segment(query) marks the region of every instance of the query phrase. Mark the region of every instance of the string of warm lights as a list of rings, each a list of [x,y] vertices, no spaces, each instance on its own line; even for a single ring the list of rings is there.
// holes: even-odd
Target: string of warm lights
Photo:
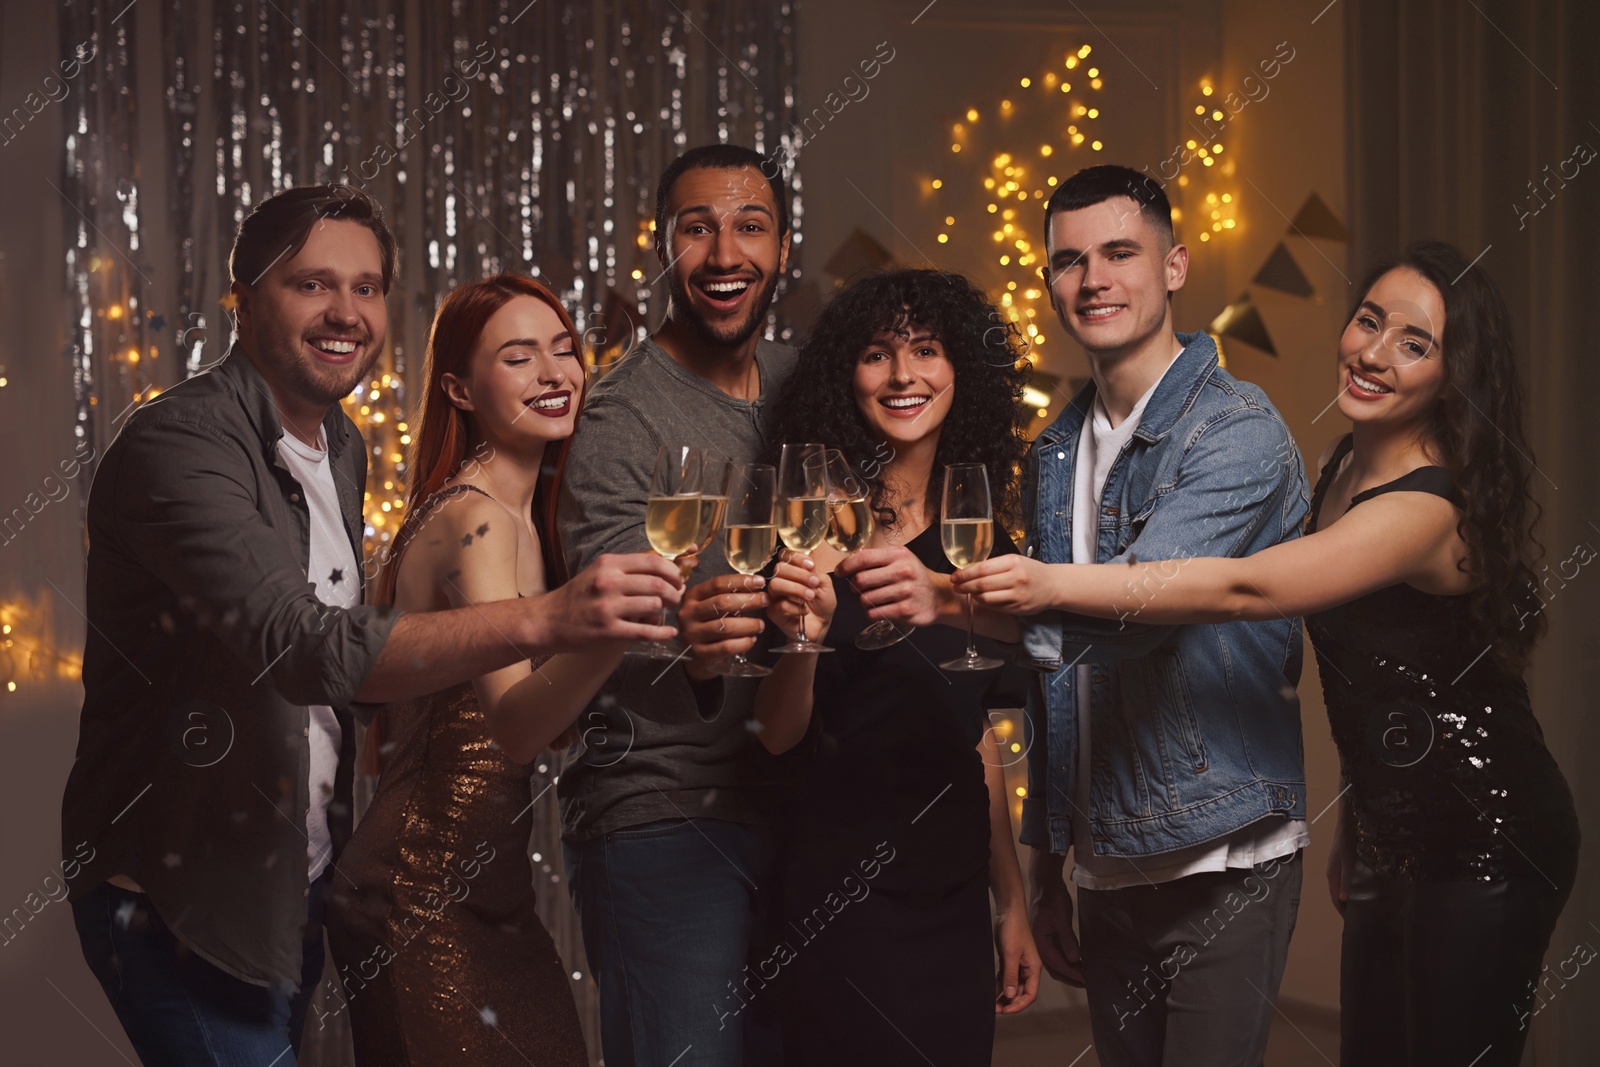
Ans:
[[[356,390],[342,402],[345,412],[357,426],[369,450],[368,485],[382,488],[365,490],[363,505],[366,537],[385,547],[400,528],[405,507],[406,463],[404,449],[412,442],[406,417],[404,383],[391,369]],[[385,554],[380,546],[375,552],[380,558]]]
[[[128,294],[122,299],[114,299],[94,313],[101,325],[100,336],[108,342],[108,356],[120,376],[119,386],[125,389],[131,401],[140,403],[161,391],[153,383],[157,375],[158,348],[153,338],[167,326],[165,315],[147,309],[140,311],[138,294]],[[114,284],[115,260],[91,255],[86,265],[89,275],[106,277],[108,286]],[[98,397],[90,397],[90,407],[98,407]]]
[[[1107,143],[1101,129],[1104,74],[1092,61],[1093,45],[1085,44],[1065,54],[1060,67],[1018,79],[1023,95],[1002,97],[988,113],[973,105],[950,124],[950,161],[958,168],[984,148],[998,149],[972,176],[982,184],[982,216],[975,220],[961,217],[961,207],[939,208],[939,200],[965,200],[940,177],[926,177],[922,190],[943,222],[935,240],[949,246],[964,233],[987,234],[987,255],[993,255],[1003,278],[994,297],[1005,315],[1027,337],[1029,362],[1038,363],[1037,349],[1048,343],[1045,327],[1051,320],[1046,292],[1036,269],[1043,258],[1030,237],[1038,213],[1023,213],[1025,207],[1046,200],[1063,176],[1090,164],[1082,154],[1104,152]],[[1219,136],[1190,122],[1198,137],[1185,140],[1189,163],[1199,162],[1195,183],[1181,170],[1168,194],[1174,205],[1172,216],[1181,238],[1186,218],[1182,203],[1202,196],[1204,207],[1195,209],[1192,227],[1203,245],[1238,228],[1238,191],[1227,184],[1236,169]],[[1043,143],[1035,150],[999,145],[1010,122],[1027,107],[1048,109],[1047,115],[1065,123],[1057,143]],[[1226,122],[1224,112],[1212,103],[1216,89],[1208,77],[1198,82],[1199,97],[1192,112],[1203,121]],[[1029,390],[1025,400],[1041,418],[1048,417],[1051,397],[1041,390]],[[982,136],[986,123],[996,131],[992,137]]]
[[[6,693],[18,693],[20,683],[31,682],[42,683],[52,679],[74,681],[82,677],[82,658],[79,652],[62,650],[55,641],[50,598],[41,594],[37,599],[0,600],[0,680]]]
[[[1234,190],[1221,191],[1220,183],[1214,180],[1205,195],[1205,205],[1202,216],[1197,220],[1200,243],[1208,243],[1215,237],[1235,229],[1237,224],[1237,196]],[[1214,137],[1204,143],[1196,139],[1186,139],[1185,148],[1195,153],[1203,168],[1213,168],[1224,177],[1232,177],[1235,170],[1234,159],[1230,156],[1224,165],[1217,165],[1226,148],[1220,139]],[[1216,91],[1209,79],[1202,79],[1199,88],[1203,99],[1194,105],[1193,111],[1196,116],[1204,118],[1209,110],[1211,121],[1225,121],[1225,113],[1209,101]],[[1190,183],[1188,174],[1180,174],[1178,180],[1179,189],[1186,189]],[[1174,224],[1182,221],[1182,211],[1174,206],[1173,214]]]
[[[1041,324],[1048,320],[1037,305],[1045,295],[1036,269],[1042,258],[1027,234],[1030,228],[1019,220],[1019,206],[1044,201],[1060,180],[1054,171],[1071,162],[1070,154],[1078,150],[1101,152],[1105,143],[1096,131],[1102,113],[1096,96],[1105,84],[1100,69],[1088,63],[1093,46],[1085,44],[1065,55],[1062,74],[1052,70],[1019,79],[1019,88],[1030,94],[1013,100],[1009,95],[998,102],[994,116],[1000,128],[1020,112],[1018,101],[1065,109],[1063,154],[1058,157],[1056,144],[1044,143],[1035,152],[1018,149],[998,151],[981,170],[983,211],[990,216],[972,229],[986,228],[997,262],[1006,277],[997,298],[1003,314],[1022,331],[1029,343],[1028,360],[1037,363],[1036,349],[1048,341]],[[968,107],[963,119],[952,123],[951,155],[975,148],[985,115],[976,107]],[[958,218],[947,212],[937,242],[948,245],[957,231]],[[936,197],[946,186],[941,178],[931,178],[924,190]]]

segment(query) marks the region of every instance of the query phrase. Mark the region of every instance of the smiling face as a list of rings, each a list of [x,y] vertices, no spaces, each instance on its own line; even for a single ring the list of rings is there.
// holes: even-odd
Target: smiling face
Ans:
[[[900,452],[932,436],[935,442],[953,402],[955,373],[942,342],[916,323],[906,323],[903,334],[885,330],[857,355],[853,383],[856,404],[871,434]]]
[[[1114,197],[1078,210],[1058,210],[1051,216],[1048,237],[1051,303],[1066,331],[1091,354],[1111,354],[1134,349],[1161,331],[1170,332],[1168,294],[1182,287],[1186,278],[1187,250],[1182,244],[1166,247],[1166,237],[1131,197]]]
[[[769,183],[757,167],[689,169],[676,179],[668,193],[666,233],[658,248],[669,280],[671,315],[685,318],[709,345],[735,348],[760,330],[788,256],[789,236],[778,231],[778,208]]]
[[[313,225],[303,245],[294,256],[274,263],[254,286],[237,283],[239,343],[257,366],[282,404],[296,410],[328,407],[349,394],[365,378],[381,352],[388,326],[383,284],[383,257],[375,234],[359,222],[323,218]]]
[[[572,434],[583,392],[584,370],[573,336],[552,307],[533,296],[515,295],[489,318],[476,341],[465,378],[449,372],[441,376],[441,385],[455,406],[471,413],[475,433],[480,438],[513,447],[519,444],[540,444],[564,439]]]
[[[1397,268],[1384,274],[1369,290],[1341,336],[1338,360],[1339,410],[1354,423],[1424,424],[1445,384],[1443,351],[1446,310],[1441,294],[1430,281],[1410,269]]]

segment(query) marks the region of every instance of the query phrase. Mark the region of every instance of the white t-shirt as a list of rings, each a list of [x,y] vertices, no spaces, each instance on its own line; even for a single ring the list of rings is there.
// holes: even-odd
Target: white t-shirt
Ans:
[[[1264,818],[1223,838],[1135,860],[1121,857],[1094,856],[1092,847],[1079,848],[1077,843],[1092,843],[1088,815],[1090,808],[1090,703],[1091,665],[1081,662],[1077,667],[1077,770],[1073,812],[1074,864],[1071,876],[1077,886],[1099,890],[1167,882],[1193,874],[1248,867],[1293,853],[1310,842],[1305,821]],[[1144,409],[1161,381],[1159,376],[1122,423],[1114,428],[1098,395],[1081,432],[1074,466],[1072,562],[1094,564],[1101,496],[1110,468],[1136,430]]]
[[[323,433],[319,428],[319,448],[312,448],[286,431],[280,439],[278,453],[301,487],[309,510],[310,527],[308,579],[315,584],[317,598],[324,604],[347,608],[359,605],[361,597],[360,571],[344,526]],[[308,706],[309,722],[307,734],[310,748],[306,826],[310,879],[314,881],[328,865],[332,849],[326,810],[333,796],[341,739],[341,728],[330,705]]]

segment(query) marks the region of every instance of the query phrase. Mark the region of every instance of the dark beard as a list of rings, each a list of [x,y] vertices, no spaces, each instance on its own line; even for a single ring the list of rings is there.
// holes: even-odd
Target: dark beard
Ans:
[[[272,361],[282,376],[285,385],[300,399],[310,405],[329,406],[340,402],[359,386],[375,364],[381,352],[366,342],[367,351],[361,363],[339,368],[308,364],[301,358],[299,347],[303,338],[279,339],[273,344]]]
[[[751,310],[745,321],[725,333],[720,333],[695,312],[686,287],[669,271],[669,291],[674,308],[682,310],[684,318],[707,345],[716,348],[733,348],[742,344],[761,329],[775,294],[777,275],[766,277],[751,306]]]

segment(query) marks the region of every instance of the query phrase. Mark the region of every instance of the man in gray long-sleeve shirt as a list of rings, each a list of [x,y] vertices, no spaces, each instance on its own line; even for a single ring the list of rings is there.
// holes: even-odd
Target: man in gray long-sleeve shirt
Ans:
[[[755,680],[709,678],[698,664],[629,657],[578,723],[584,744],[560,780],[569,885],[582,922],[586,950],[600,989],[604,1056],[613,1065],[673,1063],[692,1045],[697,1064],[778,1063],[769,1002],[750,1012],[727,1012],[725,1001],[761,940],[764,900],[772,880],[771,823],[780,783],[778,769],[750,729]],[[776,165],[746,148],[716,144],[692,150],[668,167],[658,184],[655,239],[672,298],[662,327],[591,388],[568,459],[558,519],[569,567],[578,568],[601,554],[645,549],[645,519],[653,462],[660,446],[692,446],[735,463],[755,462],[767,444],[775,396],[795,366],[796,352],[759,336],[789,249],[787,203]],[[764,621],[733,613],[766,607],[759,580],[733,574],[718,551],[701,559],[678,616],[685,628],[715,620],[729,639],[758,634]]]

